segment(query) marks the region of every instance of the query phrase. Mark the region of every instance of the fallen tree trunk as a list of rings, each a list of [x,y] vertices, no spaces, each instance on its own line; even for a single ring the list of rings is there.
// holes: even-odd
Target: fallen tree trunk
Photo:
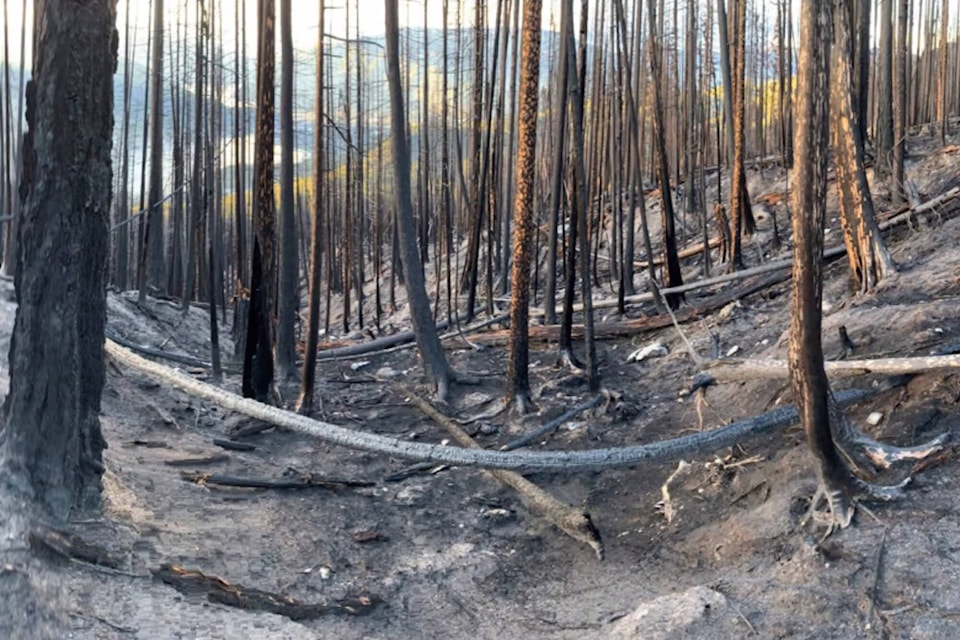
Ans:
[[[334,444],[383,455],[471,467],[509,469],[517,471],[547,471],[568,473],[634,466],[642,462],[675,460],[691,454],[713,451],[736,444],[745,438],[794,424],[798,418],[795,407],[785,407],[720,428],[687,435],[670,440],[638,445],[575,451],[521,451],[505,452],[482,449],[475,450],[409,441],[348,429],[244,398],[209,384],[204,383],[173,369],[145,359],[108,340],[104,347],[108,356],[200,399],[212,402],[221,407]],[[842,407],[875,394],[877,390],[838,391],[835,398]]]
[[[868,359],[827,361],[824,363],[827,375],[836,378],[864,375],[898,375],[924,373],[933,371],[960,368],[960,354],[936,356],[900,357]],[[724,359],[706,363],[704,373],[710,376],[717,382],[734,382],[761,379],[785,379],[789,377],[788,363],[784,360],[772,359]]]
[[[766,269],[767,265],[756,270],[767,274],[741,286],[729,288],[709,298],[694,306],[682,308],[674,313],[678,322],[683,323],[697,319],[732,302],[784,281],[790,277],[790,271],[782,268]],[[598,323],[594,325],[595,339],[607,339],[633,335],[670,326],[673,322],[669,314],[660,314],[643,318],[631,319],[615,322]],[[529,341],[551,342],[559,339],[559,325],[531,325],[529,329]],[[473,340],[486,345],[505,345],[509,339],[509,333],[505,331],[497,331],[474,336]],[[572,328],[572,337],[583,338],[583,324],[575,324]],[[675,287],[671,289],[663,289],[664,293],[685,287]]]
[[[553,497],[538,486],[514,471],[492,469],[485,472],[503,484],[516,490],[527,507],[534,513],[542,516],[570,537],[591,547],[599,560],[603,559],[603,545],[599,532],[593,524],[589,514],[575,509]],[[482,449],[476,442],[454,422],[420,397],[411,394],[410,399],[421,411],[446,429],[461,446],[470,449]]]

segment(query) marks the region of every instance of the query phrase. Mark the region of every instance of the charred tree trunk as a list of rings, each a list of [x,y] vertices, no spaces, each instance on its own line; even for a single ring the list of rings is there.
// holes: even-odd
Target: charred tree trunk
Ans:
[[[446,399],[450,385],[457,377],[447,361],[433,320],[417,246],[416,227],[411,196],[411,178],[410,153],[405,131],[406,120],[400,76],[399,57],[399,28],[397,0],[385,0],[385,23],[387,76],[390,98],[391,128],[397,199],[397,227],[395,231],[398,235],[400,256],[405,272],[405,282],[410,308],[411,320],[426,374],[436,386],[439,398]]]
[[[274,377],[273,347],[274,339],[274,310],[276,302],[275,208],[273,182],[275,47],[275,0],[258,0],[259,28],[257,90],[257,115],[255,145],[255,176],[254,221],[255,233],[251,277],[251,293],[244,358],[242,390],[244,397],[253,397],[262,403],[270,400],[270,390]]]
[[[656,19],[653,2],[648,2],[650,35],[650,59],[653,88],[654,130],[657,158],[657,165],[662,205],[661,210],[664,262],[666,269],[666,276],[664,283],[666,287],[677,287],[682,285],[682,275],[679,261],[675,229],[675,220],[665,137],[665,127],[661,87],[661,46],[655,29]],[[665,296],[668,306],[672,309],[678,309],[684,297],[682,293],[670,293]]]
[[[296,348],[295,329],[298,306],[298,254],[294,208],[293,141],[293,55],[291,13],[291,0],[280,0],[281,26],[281,180],[280,187],[281,215],[279,251],[280,271],[279,283],[276,356],[280,375],[288,379],[296,377]]]
[[[94,0],[84,3],[62,0],[49,0],[36,4],[36,36],[32,78],[27,91],[27,123],[21,191],[25,214],[20,228],[20,255],[15,284],[18,305],[10,352],[10,382],[0,434],[0,477],[5,485],[35,501],[55,519],[65,521],[72,508],[98,504],[105,445],[99,423],[100,399],[105,377],[103,347],[106,306],[107,247],[112,175],[113,85],[118,43],[114,0]]]
[[[860,115],[856,109],[851,75],[853,70],[851,27],[849,15],[844,0],[830,0],[834,2],[833,10],[835,42],[832,51],[832,68],[835,72],[831,85],[831,103],[835,115],[832,135],[842,227],[853,281],[860,292],[868,291],[887,275],[896,271],[896,267],[886,247],[876,221],[871,194],[864,167],[863,155],[864,143],[860,131]]]
[[[163,268],[163,212],[162,208],[163,170],[163,102],[162,98],[163,58],[163,41],[164,19],[163,0],[153,0],[153,47],[152,51],[150,88],[152,101],[150,107],[150,171],[147,221],[143,240],[139,288],[139,302],[144,303],[148,288],[154,287],[158,292],[163,290],[164,283]]]
[[[542,4],[540,0],[526,0],[523,4],[523,24],[521,38],[521,62],[519,96],[520,103],[518,153],[516,164],[517,186],[514,216],[514,244],[511,274],[510,353],[507,379],[506,402],[516,401],[516,410],[522,415],[528,412],[530,403],[528,323],[529,315],[530,275],[534,229],[534,201],[539,85],[539,77]]]
[[[324,102],[323,97],[324,75],[324,57],[323,40],[325,0],[319,0],[319,20],[317,45],[316,84],[317,89],[314,108],[313,183],[313,199],[310,254],[309,300],[305,351],[300,391],[296,407],[298,412],[309,413],[313,407],[320,312],[320,290],[322,279],[322,225],[321,216],[324,194],[323,166],[324,162]]]
[[[876,143],[876,153],[875,172],[878,180],[885,180],[890,177],[893,164],[893,156],[894,125],[893,104],[893,0],[886,0],[880,3],[880,32],[878,74],[877,105],[878,115],[875,135]]]

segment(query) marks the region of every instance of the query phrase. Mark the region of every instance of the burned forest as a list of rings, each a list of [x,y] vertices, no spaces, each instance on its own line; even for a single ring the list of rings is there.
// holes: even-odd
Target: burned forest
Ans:
[[[960,0],[142,0],[3,0],[0,83],[0,639],[229,638],[645,638],[960,638],[960,502],[957,498],[960,402]]]

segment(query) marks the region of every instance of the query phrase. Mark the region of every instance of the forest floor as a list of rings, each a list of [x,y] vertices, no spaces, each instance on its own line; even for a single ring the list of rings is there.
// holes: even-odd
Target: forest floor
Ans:
[[[699,454],[668,486],[673,519],[665,518],[662,487],[677,467],[677,461],[595,472],[536,474],[527,476],[557,498],[588,513],[605,540],[605,559],[530,513],[515,493],[476,469],[444,468],[391,483],[385,479],[411,463],[338,447],[274,428],[240,437],[236,433],[257,423],[171,389],[123,365],[109,364],[102,422],[107,442],[103,515],[72,522],[74,532],[123,559],[121,571],[53,560],[47,591],[58,595],[54,624],[68,638],[449,638],[918,638],[960,637],[960,514],[956,497],[960,468],[953,448],[916,474],[905,501],[858,510],[853,526],[821,541],[821,531],[800,524],[815,486],[811,461],[798,426],[745,440],[735,448]],[[680,394],[697,370],[675,328],[598,342],[601,381],[620,400],[568,422],[534,446],[541,449],[593,448],[652,442],[745,419],[793,401],[787,380],[761,380],[710,387],[703,398]],[[857,348],[854,357],[926,355],[960,341],[960,208],[954,204],[886,237],[900,271],[867,296],[849,293],[846,261],[837,259],[826,271],[824,337],[827,358],[842,352],[837,329],[844,325]],[[412,348],[355,359],[320,364],[317,419],[384,435],[436,443],[450,437],[407,400],[413,393],[430,398]],[[848,409],[849,417],[882,440],[911,445],[955,428],[960,410],[960,373],[926,373]],[[709,357],[713,333],[719,334],[723,354],[736,347],[738,357],[785,357],[790,283],[784,281],[682,327],[701,357]],[[146,347],[206,360],[209,356],[207,315],[197,307],[184,317],[174,303],[153,299],[142,309],[133,294],[110,294],[108,332]],[[498,447],[587,398],[586,384],[554,365],[556,345],[533,343],[531,375],[540,413],[521,420],[505,414],[466,426],[484,447]],[[182,594],[150,573],[167,563],[221,578],[224,591],[255,599],[256,589],[331,609],[301,609],[302,619],[214,603],[197,594]],[[463,418],[501,405],[507,353],[501,347],[477,351],[451,341],[448,353],[457,369],[484,374],[480,386],[456,387],[446,413]],[[909,173],[928,200],[960,184],[960,157],[920,137],[912,141]],[[311,475],[369,482],[361,487],[286,489],[235,488],[194,481],[195,473],[279,480]],[[13,321],[12,283],[1,282],[0,335],[8,343]],[[782,172],[772,169],[751,183],[755,197],[784,188]],[[658,340],[670,349],[665,357],[628,363],[628,354]],[[222,450],[212,440],[233,437],[254,447],[247,451]],[[867,387],[879,377],[838,379],[834,388]],[[239,377],[234,371],[222,386],[239,392]],[[711,291],[687,294],[690,305],[709,298]],[[827,243],[841,240],[834,214]],[[695,257],[686,266],[691,281],[700,268]],[[883,414],[877,426],[865,426],[869,413]],[[294,387],[283,387],[283,401],[293,403]],[[350,597],[355,613],[335,604]],[[183,367],[203,380],[206,371]]]

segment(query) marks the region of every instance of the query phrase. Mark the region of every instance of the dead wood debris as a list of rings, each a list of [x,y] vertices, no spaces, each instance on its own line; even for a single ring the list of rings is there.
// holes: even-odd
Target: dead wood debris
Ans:
[[[871,374],[896,376],[907,374],[916,374],[939,370],[960,368],[960,354],[937,356],[900,357],[828,361],[824,363],[827,375],[831,377],[846,377]],[[787,378],[789,374],[788,363],[784,360],[759,358],[755,359],[724,359],[706,363],[704,372],[711,377],[714,382],[733,382],[775,378]]]
[[[69,532],[57,530],[44,526],[35,526],[29,531],[28,538],[32,550],[40,550],[70,560],[75,560],[97,566],[119,569],[123,564],[122,560],[114,556],[104,548],[87,542],[75,534]]]
[[[241,451],[252,451],[256,449],[256,445],[248,443],[219,438],[214,438],[212,442],[215,445],[228,450]]]
[[[284,616],[294,621],[315,619],[327,615],[366,615],[372,612],[380,601],[376,596],[369,594],[352,595],[337,599],[329,603],[303,603],[289,596],[233,584],[222,578],[170,564],[162,564],[159,568],[150,570],[153,576],[184,594],[190,596],[203,595],[210,601],[251,611],[264,611]]]
[[[167,460],[163,462],[166,466],[179,467],[184,467],[206,465],[215,464],[231,460],[228,455],[220,453],[206,456],[193,457]]]
[[[617,322],[597,323],[594,328],[596,339],[609,339],[634,335],[670,326],[675,322],[682,323],[697,319],[732,302],[789,279],[790,273],[788,269],[784,268],[754,279],[738,287],[732,287],[702,301],[697,305],[683,308],[675,313],[673,319],[668,313]],[[534,342],[551,342],[559,339],[559,325],[534,325],[529,328],[529,341]],[[510,335],[505,330],[476,335],[474,339],[487,345],[507,344]],[[572,338],[582,338],[583,324],[575,324],[572,328]]]
[[[500,482],[516,490],[531,512],[542,516],[572,538],[587,545],[594,550],[599,560],[603,559],[603,545],[599,532],[594,525],[588,513],[579,511],[568,505],[561,502],[516,472],[504,470],[486,470],[485,472]],[[428,416],[442,426],[465,448],[480,449],[479,445],[451,419],[441,413],[428,402],[411,393],[410,401]]]
[[[320,488],[332,490],[347,488],[363,488],[375,486],[375,482],[355,480],[326,478],[310,474],[301,474],[286,478],[279,479],[248,477],[240,477],[222,474],[214,474],[195,472],[182,472],[181,476],[183,480],[203,486],[209,486],[213,485],[229,487],[263,489],[295,489]]]

